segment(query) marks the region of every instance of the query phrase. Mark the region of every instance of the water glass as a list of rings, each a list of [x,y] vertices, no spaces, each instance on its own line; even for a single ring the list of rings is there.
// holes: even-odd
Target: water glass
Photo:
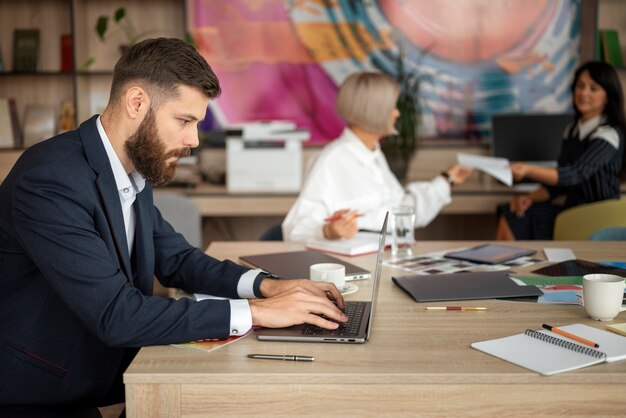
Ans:
[[[390,218],[391,240],[391,253],[393,258],[401,258],[413,255],[412,254],[412,247],[414,243],[414,227],[416,215],[413,207],[409,206],[400,206],[392,209]]]

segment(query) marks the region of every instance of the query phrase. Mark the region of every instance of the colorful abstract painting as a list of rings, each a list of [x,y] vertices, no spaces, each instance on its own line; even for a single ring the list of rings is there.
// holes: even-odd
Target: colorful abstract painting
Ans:
[[[403,62],[411,69],[425,75],[420,94],[423,115],[420,135],[441,138],[480,138],[488,135],[490,116],[496,113],[552,113],[569,111],[571,107],[570,85],[573,72],[578,63],[580,0],[285,0],[187,0],[188,27],[200,50],[220,79],[224,93],[212,106],[213,116],[221,123],[274,119],[289,119],[310,130],[314,141],[328,140],[338,136],[344,125],[333,109],[338,86],[350,74],[357,71],[380,71],[394,75],[400,45],[406,52]]]

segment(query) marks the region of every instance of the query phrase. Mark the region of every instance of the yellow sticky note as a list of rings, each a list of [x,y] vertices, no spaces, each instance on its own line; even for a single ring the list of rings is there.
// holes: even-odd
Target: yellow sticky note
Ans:
[[[606,329],[622,335],[626,336],[626,323],[620,323],[618,324],[606,325]]]

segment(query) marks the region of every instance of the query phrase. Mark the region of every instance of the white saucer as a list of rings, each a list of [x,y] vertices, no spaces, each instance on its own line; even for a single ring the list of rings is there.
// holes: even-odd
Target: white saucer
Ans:
[[[355,284],[345,284],[343,288],[339,290],[342,295],[346,295],[354,293],[358,290],[358,286]]]

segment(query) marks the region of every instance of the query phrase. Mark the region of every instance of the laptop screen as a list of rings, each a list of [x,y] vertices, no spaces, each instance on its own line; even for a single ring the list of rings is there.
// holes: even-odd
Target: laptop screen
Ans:
[[[375,269],[374,276],[373,291],[371,301],[371,307],[369,321],[366,334],[368,339],[371,334],[371,330],[374,317],[375,309],[377,302],[380,285],[381,281],[382,281],[381,276],[382,265],[384,254],[385,244],[387,233],[387,225],[389,213],[387,212],[381,229]]]
[[[518,114],[514,115],[492,115],[492,149],[495,157],[507,158],[511,161],[525,161],[529,162],[556,161],[559,155],[565,128],[573,121],[573,116],[569,114]]]

